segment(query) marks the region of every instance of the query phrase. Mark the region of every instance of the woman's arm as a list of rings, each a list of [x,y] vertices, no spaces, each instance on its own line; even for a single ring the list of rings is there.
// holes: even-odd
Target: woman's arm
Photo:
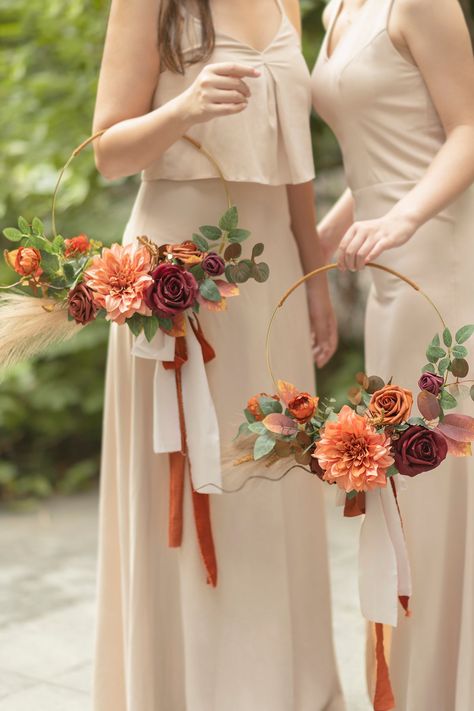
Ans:
[[[94,131],[107,129],[106,133],[95,143],[96,166],[105,177],[112,179],[136,173],[145,168],[157,159],[194,124],[219,116],[236,114],[245,109],[251,92],[242,78],[258,76],[259,72],[246,66],[234,64],[216,64],[205,67],[191,87],[170,102],[154,110],[152,104],[160,72],[160,61],[157,43],[160,0],[112,0],[110,15],[99,82],[94,122]]]
[[[329,261],[331,257],[336,251],[343,237],[354,222],[354,201],[350,189],[346,189],[339,199],[322,219],[318,225],[318,231],[323,251],[325,261]]]
[[[341,268],[359,269],[388,249],[405,244],[423,224],[435,216],[467,189],[474,180],[474,61],[470,38],[458,0],[400,0],[397,6],[397,22],[403,33],[403,38],[426,83],[445,130],[446,141],[419,183],[383,218],[355,223],[342,240],[338,257]]]

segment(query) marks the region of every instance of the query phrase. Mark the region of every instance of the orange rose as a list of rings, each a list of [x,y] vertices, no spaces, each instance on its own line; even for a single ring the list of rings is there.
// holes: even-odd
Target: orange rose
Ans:
[[[247,404],[247,410],[254,416],[255,420],[259,421],[263,420],[265,416],[260,407],[259,400],[261,397],[271,398],[278,401],[279,397],[276,395],[270,395],[266,393],[261,393],[251,398],[250,398]]]
[[[308,422],[313,416],[318,405],[319,399],[310,395],[307,393],[299,393],[298,395],[288,402],[287,408],[290,413],[299,423],[304,424]]]
[[[65,239],[65,256],[68,257],[72,256],[76,254],[83,254],[88,252],[90,248],[90,242],[88,238],[85,234],[81,234],[71,238]]]
[[[408,419],[410,416],[413,404],[413,395],[410,391],[394,385],[387,385],[375,392],[372,396],[368,409],[372,417],[380,420],[381,424],[388,425],[394,425],[399,424]]]
[[[192,241],[188,240],[177,244],[170,244],[166,245],[165,252],[181,262],[184,266],[192,266],[201,262],[204,255]]]
[[[5,254],[7,262],[18,274],[22,276],[35,278],[40,276],[43,272],[40,266],[41,258],[41,254],[38,249],[31,247],[20,247],[16,250],[14,250]]]

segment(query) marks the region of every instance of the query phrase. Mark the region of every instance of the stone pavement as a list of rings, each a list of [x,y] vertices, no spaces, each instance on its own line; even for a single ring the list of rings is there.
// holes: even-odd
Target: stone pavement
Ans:
[[[90,695],[92,670],[97,512],[97,493],[90,493],[67,498],[56,498],[43,504],[35,511],[20,513],[1,510],[0,517],[0,711],[91,711]],[[347,700],[347,711],[371,711],[365,691],[364,624],[359,614],[356,559],[359,521],[344,519],[333,503],[333,490],[327,487],[330,548],[336,649]]]

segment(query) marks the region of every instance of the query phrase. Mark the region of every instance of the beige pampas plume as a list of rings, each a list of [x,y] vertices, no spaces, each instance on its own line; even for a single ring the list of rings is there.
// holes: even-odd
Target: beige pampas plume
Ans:
[[[39,298],[21,294],[5,293],[0,295],[0,367],[1,371],[19,362],[30,358],[42,352],[51,346],[67,339],[79,332],[82,327],[67,318],[67,311],[62,305],[56,304],[47,298]]]

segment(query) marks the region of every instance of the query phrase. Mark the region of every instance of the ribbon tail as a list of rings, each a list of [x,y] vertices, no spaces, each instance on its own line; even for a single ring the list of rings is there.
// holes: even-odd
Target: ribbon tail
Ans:
[[[395,707],[395,701],[390,679],[389,670],[385,656],[384,641],[384,626],[380,623],[375,623],[376,639],[376,683],[373,707],[375,711],[392,711]]]
[[[197,493],[193,489],[192,496],[195,522],[200,550],[207,574],[207,581],[214,589],[217,585],[217,561],[211,523],[210,508],[210,495]]]
[[[358,492],[356,496],[350,498],[346,496],[344,507],[344,517],[356,517],[365,514],[366,510],[366,505],[365,492]]]
[[[185,474],[186,456],[179,452],[174,452],[169,455],[170,470],[169,473],[169,529],[168,535],[169,547],[176,548],[181,546],[183,533],[183,515],[184,493]]]

